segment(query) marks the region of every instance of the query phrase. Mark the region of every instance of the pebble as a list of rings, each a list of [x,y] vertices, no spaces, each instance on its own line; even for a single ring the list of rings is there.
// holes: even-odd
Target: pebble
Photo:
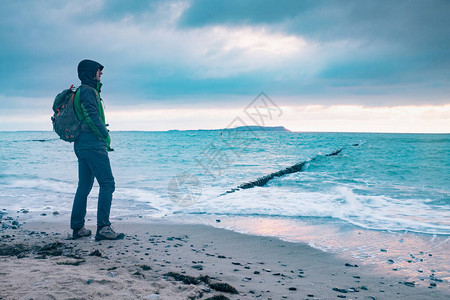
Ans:
[[[151,267],[147,265],[140,265],[139,267],[143,269],[145,271],[151,270]]]
[[[358,267],[357,263],[356,265],[355,263],[354,265],[349,263],[345,263],[345,266],[350,267]]]
[[[443,280],[435,277],[433,273],[431,276],[430,274],[430,278],[429,276],[430,280],[432,280],[438,282],[443,282]]]
[[[334,288],[331,290],[342,293],[347,293],[347,290],[346,289]]]
[[[161,299],[159,295],[157,294],[152,294],[145,296],[144,299],[156,300],[160,300]]]
[[[89,256],[93,256],[102,257],[102,256],[101,252],[97,249],[96,250],[89,254]]]
[[[93,282],[95,280],[91,278],[89,278],[86,282],[86,284],[89,284]]]
[[[198,264],[194,265],[191,267],[198,270],[203,270],[203,266]]]
[[[117,273],[115,272],[111,272],[107,274],[109,275],[108,276],[113,278],[116,277]]]

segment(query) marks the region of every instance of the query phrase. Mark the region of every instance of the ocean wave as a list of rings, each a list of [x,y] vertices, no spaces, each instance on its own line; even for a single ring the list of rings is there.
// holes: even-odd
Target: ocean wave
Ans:
[[[245,191],[246,195],[236,193],[201,201],[195,205],[182,210],[187,214],[221,214],[231,216],[250,216],[273,217],[300,218],[311,217],[339,219],[357,226],[368,229],[399,231],[403,230],[431,234],[450,234],[450,224],[445,219],[447,214],[444,210],[437,211],[419,199],[412,199],[408,202],[403,199],[396,199],[385,196],[361,195],[354,193],[352,189],[346,186],[338,186],[325,192],[308,192],[300,191],[294,192],[282,187],[273,187],[267,188],[255,187],[254,189]]]

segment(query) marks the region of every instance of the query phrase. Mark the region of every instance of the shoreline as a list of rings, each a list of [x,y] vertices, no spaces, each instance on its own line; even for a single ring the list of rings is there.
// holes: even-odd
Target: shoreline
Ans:
[[[59,299],[63,298],[84,299],[112,298],[133,299],[207,299],[221,294],[229,299],[402,299],[447,299],[450,295],[448,281],[412,282],[405,276],[377,275],[376,266],[360,265],[357,259],[345,260],[333,254],[324,252],[302,243],[286,242],[273,237],[249,235],[205,225],[181,224],[157,222],[147,223],[115,222],[115,230],[126,233],[125,240],[95,242],[93,237],[74,240],[68,239],[70,232],[66,223],[58,222],[31,221],[1,230],[1,253],[15,245],[16,252],[11,251],[9,256],[0,256],[1,299],[35,298],[40,299]],[[237,290],[238,294],[215,290],[217,283],[225,283]],[[46,248],[56,250],[45,253]],[[2,219],[2,223],[14,221]],[[22,243],[22,249],[16,247]]]
[[[193,222],[234,231],[243,234],[273,237],[288,242],[306,244],[314,248],[334,255],[345,260],[354,260],[361,264],[371,265],[378,274],[389,274],[394,277],[408,277],[410,281],[418,282],[422,285],[426,282],[432,282],[435,277],[450,283],[448,252],[447,248],[450,237],[446,235],[440,235],[401,231],[371,230],[334,220],[327,223],[295,219],[246,217],[240,218],[233,217],[229,218],[223,217],[215,222]]]

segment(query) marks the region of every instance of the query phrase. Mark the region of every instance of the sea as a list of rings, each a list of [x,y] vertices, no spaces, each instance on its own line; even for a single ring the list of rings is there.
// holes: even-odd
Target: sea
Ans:
[[[449,252],[450,228],[450,134],[336,133],[249,130],[204,130],[151,132],[135,131],[111,131],[113,152],[109,153],[116,184],[111,215],[112,222],[137,222],[150,224],[157,222],[200,223],[248,234],[270,236],[288,241],[306,243],[313,247],[364,263],[372,263],[392,272],[402,272],[415,279],[425,281],[432,277],[450,282]],[[0,216],[15,215],[26,221],[61,221],[69,223],[70,212],[77,183],[77,163],[72,144],[60,140],[54,132],[40,131],[23,132],[0,132]],[[95,226],[98,185],[94,184],[88,203],[88,224]],[[256,184],[260,178],[269,178],[262,184]],[[301,164],[301,169],[288,168]]]

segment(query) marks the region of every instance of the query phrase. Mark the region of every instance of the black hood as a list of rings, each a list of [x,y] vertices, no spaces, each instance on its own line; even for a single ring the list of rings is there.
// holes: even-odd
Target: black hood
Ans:
[[[98,87],[97,86],[96,74],[98,69],[103,70],[104,66],[97,62],[92,60],[85,59],[80,62],[78,66],[78,76],[81,81],[82,84],[85,84],[90,86],[94,88]]]

